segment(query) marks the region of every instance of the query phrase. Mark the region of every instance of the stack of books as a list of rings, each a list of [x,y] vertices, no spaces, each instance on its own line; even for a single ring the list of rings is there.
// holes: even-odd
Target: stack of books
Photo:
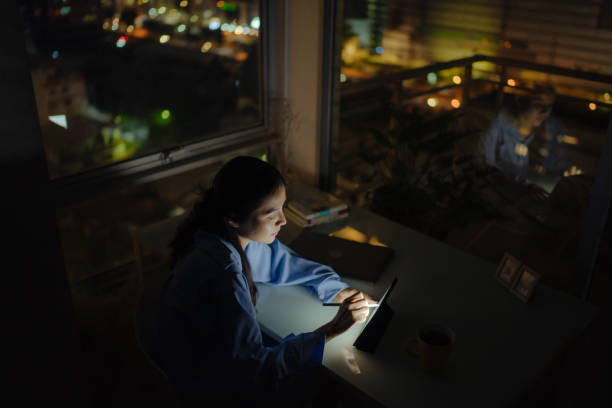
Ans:
[[[286,217],[291,221],[301,227],[308,227],[317,225],[348,217],[349,213],[348,205],[329,193],[321,191],[313,187],[303,184],[294,182],[289,186],[288,193],[287,206],[285,212]]]

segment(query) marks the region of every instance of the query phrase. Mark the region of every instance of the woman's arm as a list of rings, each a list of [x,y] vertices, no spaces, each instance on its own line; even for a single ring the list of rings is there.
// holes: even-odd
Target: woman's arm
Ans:
[[[496,118],[493,122],[484,136],[481,140],[478,149],[480,154],[488,165],[494,167],[498,167],[498,162],[497,157],[498,153],[497,150],[499,142],[501,139],[501,135],[502,131],[499,118]]]
[[[252,242],[246,247],[246,253],[251,266],[254,281],[275,285],[289,285],[300,284],[310,287],[323,302],[332,301],[342,291],[348,288],[347,284],[341,281],[337,273],[332,268],[301,257],[277,239],[270,245]]]
[[[225,348],[231,357],[232,361],[243,375],[251,377],[253,381],[268,382],[278,382],[290,374],[299,370],[319,365],[322,361],[325,339],[325,333],[317,331],[294,336],[290,335],[275,347],[264,347],[259,325],[256,320],[255,312],[246,283],[242,278],[242,274],[229,270],[225,277],[221,277],[218,284],[219,296],[219,314],[217,318],[222,329],[221,336]],[[207,317],[202,316],[204,326],[208,326]]]

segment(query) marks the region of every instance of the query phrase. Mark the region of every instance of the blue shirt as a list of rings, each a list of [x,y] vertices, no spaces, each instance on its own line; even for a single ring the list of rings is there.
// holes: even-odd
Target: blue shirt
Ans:
[[[326,337],[318,331],[289,336],[273,347],[265,346],[250,295],[246,278],[242,272],[242,264],[238,251],[228,242],[212,234],[200,231],[196,235],[194,249],[177,264],[168,280],[162,299],[159,323],[158,362],[174,384],[182,406],[202,406],[216,396],[222,398],[226,405],[241,405],[247,403],[244,399],[257,394],[260,388],[272,389],[287,376],[321,364]],[[307,286],[323,301],[328,301],[347,286],[331,268],[299,257],[276,239],[269,245],[251,241],[245,251],[251,267],[254,281],[275,285],[301,284]]]
[[[546,173],[553,174],[560,173],[560,167],[558,162],[559,148],[558,137],[564,132],[563,127],[559,121],[551,117],[547,118],[544,123],[545,129],[545,140],[539,141],[540,147],[534,150],[534,132],[524,139],[517,128],[506,110],[502,110],[492,123],[479,148],[480,152],[488,164],[502,171],[520,177],[526,177],[529,172],[529,165],[540,166],[544,169]]]

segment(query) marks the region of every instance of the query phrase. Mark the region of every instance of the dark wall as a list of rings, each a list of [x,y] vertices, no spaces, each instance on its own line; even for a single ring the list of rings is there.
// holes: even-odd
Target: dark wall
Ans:
[[[64,407],[86,407],[90,405],[84,366],[81,355],[69,289],[66,280],[60,243],[55,222],[55,210],[48,193],[48,176],[30,77],[25,54],[21,23],[18,17],[18,0],[10,0],[3,3],[0,21],[0,37],[2,44],[0,48],[0,168],[2,192],[2,270],[3,282],[1,331],[4,342],[2,364],[8,394],[4,392],[0,405],[13,407],[48,406],[60,404]]]

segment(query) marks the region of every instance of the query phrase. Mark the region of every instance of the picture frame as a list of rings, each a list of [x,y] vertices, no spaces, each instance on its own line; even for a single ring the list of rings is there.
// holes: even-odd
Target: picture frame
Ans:
[[[522,263],[521,261],[510,254],[509,253],[505,253],[502,258],[496,271],[495,277],[498,282],[503,286],[508,289],[513,288],[519,277],[519,271],[521,267]]]
[[[542,275],[525,265],[522,265],[519,270],[518,277],[515,283],[511,289],[511,292],[524,302],[528,302],[532,296],[535,289]]]

